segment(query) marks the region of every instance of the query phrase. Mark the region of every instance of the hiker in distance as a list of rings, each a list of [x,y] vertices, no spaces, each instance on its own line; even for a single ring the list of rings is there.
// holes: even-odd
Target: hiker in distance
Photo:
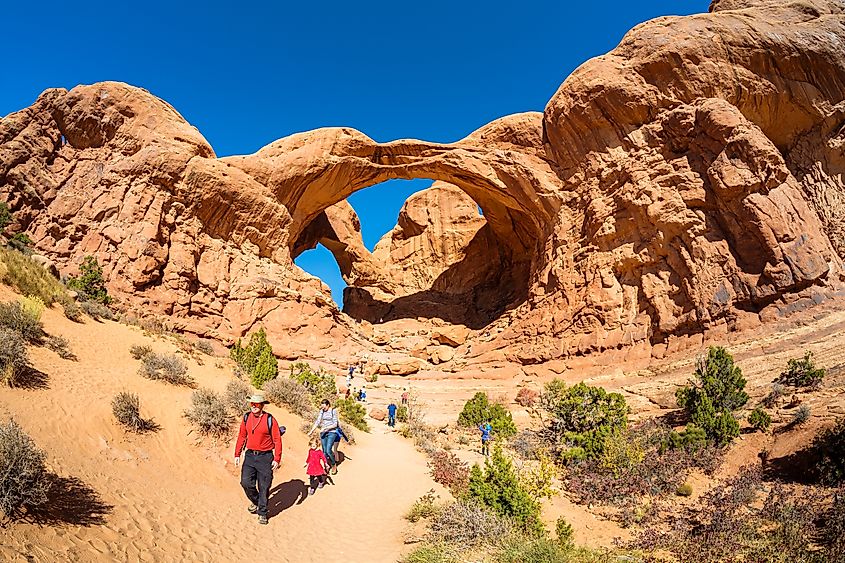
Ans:
[[[310,436],[319,426],[320,432],[320,439],[322,444],[322,448],[331,468],[330,474],[337,474],[337,464],[332,451],[333,445],[337,438],[337,434],[336,430],[339,425],[337,409],[333,409],[328,399],[323,399],[314,424],[308,434]]]
[[[267,525],[268,521],[267,508],[269,491],[273,481],[273,472],[280,465],[282,450],[282,432],[275,418],[264,410],[264,406],[267,402],[262,394],[257,394],[249,397],[250,411],[243,416],[235,449],[235,466],[240,465],[241,454],[245,452],[241,473],[241,484],[250,503],[248,511],[253,514],[258,514],[258,523]]]
[[[397,407],[396,403],[392,401],[387,407],[388,419],[388,427],[395,427]]]
[[[489,457],[489,446],[490,436],[492,429],[489,419],[480,424],[478,427],[481,433],[481,453],[484,455]]]

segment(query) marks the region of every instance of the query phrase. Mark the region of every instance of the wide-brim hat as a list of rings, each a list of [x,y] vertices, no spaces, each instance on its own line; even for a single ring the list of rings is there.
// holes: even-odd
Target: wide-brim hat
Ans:
[[[255,394],[251,396],[246,400],[250,403],[256,403],[266,404],[270,403],[265,398],[263,394]]]

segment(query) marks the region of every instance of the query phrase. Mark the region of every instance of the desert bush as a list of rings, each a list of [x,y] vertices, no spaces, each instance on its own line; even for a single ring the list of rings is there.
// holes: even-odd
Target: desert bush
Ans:
[[[506,438],[515,434],[517,430],[513,422],[511,413],[502,405],[497,403],[490,403],[485,392],[477,392],[471,399],[466,402],[458,418],[458,424],[467,427],[477,427],[482,423],[489,420],[494,434]]]
[[[14,518],[20,515],[22,507],[31,508],[46,504],[50,483],[45,463],[46,455],[22,429],[15,421],[11,420],[6,424],[0,424],[0,509],[7,518]]]
[[[678,405],[686,411],[692,423],[705,432],[708,438],[718,445],[725,445],[739,435],[739,424],[732,412],[746,404],[749,396],[744,391],[746,382],[739,367],[734,364],[733,358],[723,347],[710,347],[707,356],[698,358],[696,363],[695,378],[689,385],[678,389],[676,395]]]
[[[830,507],[824,516],[824,524],[821,530],[821,542],[824,547],[826,556],[829,558],[829,563],[845,563],[845,488],[839,488],[835,493]]]
[[[453,453],[442,450],[436,450],[428,457],[428,466],[433,480],[447,488],[457,497],[466,490],[469,479],[469,469],[466,463],[457,458]]]
[[[574,531],[571,525],[561,516],[556,521],[555,531],[558,543],[565,549],[571,549],[574,545]]]
[[[478,501],[498,514],[511,519],[526,533],[541,534],[544,529],[540,517],[540,506],[537,500],[531,496],[520,480],[511,460],[504,455],[500,446],[496,445],[492,456],[486,460],[483,471],[477,464],[471,468],[467,492],[467,496]]]
[[[18,332],[0,326],[0,382],[10,387],[17,386],[26,372],[29,366],[29,360],[25,342]]]
[[[439,511],[431,520],[429,536],[433,541],[456,544],[461,546],[488,545],[496,545],[513,532],[513,524],[509,519],[498,514],[494,511],[478,502],[470,499],[460,499]]]
[[[404,405],[398,405],[396,413],[396,420],[401,423],[404,423],[408,421],[409,415],[408,411],[408,407]]]
[[[692,495],[693,490],[691,485],[687,483],[682,483],[684,484],[679,485],[676,491],[676,495],[684,497],[688,497]]]
[[[235,379],[228,382],[224,392],[223,398],[226,405],[230,411],[238,414],[242,414],[250,410],[248,399],[251,394],[252,390],[249,385],[240,380]],[[265,398],[269,400],[265,389]]]
[[[197,350],[201,353],[210,356],[214,356],[214,347],[212,343],[207,340],[200,339],[194,345]]]
[[[76,291],[83,301],[89,301],[102,304],[107,304],[112,300],[109,296],[102,273],[102,269],[95,257],[89,255],[84,258],[83,262],[80,266],[80,276],[69,276],[67,279],[67,286]]]
[[[280,406],[284,406],[297,415],[305,417],[309,417],[315,410],[313,399],[308,391],[303,385],[292,379],[282,378],[278,377],[264,384],[263,390],[266,399],[272,403]]]
[[[426,519],[431,517],[438,513],[441,508],[436,502],[436,498],[433,489],[427,493],[414,502],[414,503],[404,517],[412,523],[419,521],[421,519]]]
[[[818,457],[817,471],[822,482],[831,485],[839,484],[845,482],[845,418],[840,418],[833,427],[820,432],[814,439],[813,446]]]
[[[106,304],[88,300],[84,300],[79,303],[80,309],[91,318],[98,321],[103,319],[110,320],[115,320],[116,317]]]
[[[40,320],[41,311],[31,303],[25,305],[25,300],[14,302],[0,303],[0,327],[6,328],[14,331],[21,335],[21,337],[30,342],[39,343],[44,335],[43,325]]]
[[[77,322],[82,322],[82,311],[78,304],[73,300],[68,298],[61,303],[64,313],[65,317],[72,321]]]
[[[340,419],[350,424],[356,428],[365,432],[369,432],[369,428],[366,417],[367,415],[366,408],[360,403],[351,398],[346,398],[336,399],[335,406],[338,410]]]
[[[230,356],[243,371],[248,374],[254,387],[260,389],[267,382],[277,377],[278,373],[278,364],[267,338],[264,327],[251,334],[247,347],[242,347],[240,338],[230,350]]]
[[[334,377],[322,370],[313,370],[309,364],[305,362],[296,362],[290,366],[290,377],[305,387],[311,395],[316,404],[325,399],[331,400],[337,393]]]
[[[77,358],[73,352],[69,348],[69,341],[64,337],[57,335],[52,335],[45,338],[44,342],[46,347],[58,354],[62,359],[73,360],[77,360]]]
[[[378,378],[378,374],[374,373],[367,375],[364,376],[364,379],[366,382],[373,383],[377,382]]]
[[[0,247],[0,260],[6,267],[0,276],[0,282],[13,286],[19,293],[40,298],[45,305],[49,306],[56,302],[60,302],[63,306],[69,306],[72,301],[68,295],[65,287],[45,269],[31,260],[28,256],[10,249]]]
[[[421,544],[407,555],[401,559],[401,563],[458,563],[457,550],[452,546],[442,543],[425,542]]]
[[[184,415],[201,433],[219,436],[226,434],[230,430],[232,423],[232,417],[222,397],[217,393],[209,389],[202,388],[194,391],[191,398],[192,404],[190,408],[185,411]]]
[[[519,477],[521,485],[532,497],[538,499],[554,497],[558,492],[551,486],[558,475],[557,467],[549,454],[544,450],[540,450],[538,453],[537,463],[523,465],[519,472]]]
[[[535,430],[527,429],[523,429],[513,436],[509,442],[510,449],[523,460],[535,460],[539,459],[539,452],[545,448],[542,439]]]
[[[706,432],[693,424],[688,424],[684,430],[680,432],[673,431],[669,432],[663,445],[662,449],[682,449],[688,452],[695,452],[707,446],[708,442]]]
[[[4,202],[0,202],[0,231],[1,231],[12,222],[12,215],[7,204]]]
[[[515,398],[515,402],[521,406],[526,407],[532,407],[536,402],[540,394],[535,390],[526,387],[522,387],[518,392]]]
[[[138,395],[124,391],[117,394],[112,401],[112,412],[116,419],[123,425],[136,432],[140,432],[144,430],[146,425],[144,420],[140,416],[140,405]]]
[[[137,360],[141,360],[148,355],[152,354],[152,348],[148,345],[143,345],[135,344],[130,347],[130,354],[133,358]]]
[[[762,399],[761,403],[763,407],[769,408],[773,408],[778,402],[784,394],[784,386],[779,383],[773,383],[770,392]]]
[[[803,403],[794,414],[790,423],[791,426],[795,426],[800,425],[806,422],[810,418],[811,414],[811,410],[809,406]]]
[[[758,406],[750,413],[748,420],[752,427],[758,430],[765,432],[771,425],[771,417],[765,410]]]
[[[193,386],[195,383],[192,377],[187,374],[187,366],[183,360],[177,356],[164,354],[150,353],[142,357],[142,365],[140,372],[143,377],[154,380],[163,380],[169,383],[177,385]]]
[[[556,379],[546,384],[539,400],[541,406],[550,416],[540,434],[545,442],[549,444],[558,457],[567,462],[582,459],[599,457],[603,452],[606,439],[627,426],[628,407],[622,395],[615,393],[608,393],[604,388],[587,386],[583,382],[569,388],[560,380]]]
[[[808,350],[801,359],[789,359],[786,370],[781,373],[778,379],[779,383],[796,387],[805,387],[816,388],[820,386],[826,374],[825,368],[816,368],[812,359],[813,353]]]
[[[603,449],[598,459],[601,467],[617,476],[630,470],[641,463],[645,456],[645,448],[640,436],[623,429],[615,432],[605,439]]]

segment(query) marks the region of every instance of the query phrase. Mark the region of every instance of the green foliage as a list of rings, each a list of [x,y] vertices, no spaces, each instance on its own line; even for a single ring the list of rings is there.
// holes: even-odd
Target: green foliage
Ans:
[[[65,308],[67,317],[73,320],[73,302],[68,295],[65,287],[45,269],[31,260],[28,256],[10,249],[0,247],[0,260],[5,268],[0,267],[0,282],[10,285],[16,288],[19,293],[26,295],[40,298],[45,305],[49,306],[56,302],[60,302]],[[71,309],[71,315],[66,312]]]
[[[638,436],[628,432],[625,428],[615,432],[605,439],[603,450],[598,459],[602,468],[612,473],[617,477],[623,473],[629,471],[643,461],[645,454],[644,445]]]
[[[670,432],[664,445],[663,450],[667,448],[675,450],[682,449],[688,452],[694,452],[706,446],[707,444],[707,435],[705,431],[693,424],[689,424],[684,430],[679,433],[674,431]]]
[[[762,408],[758,406],[753,410],[749,416],[749,422],[755,430],[765,431],[770,427],[772,419],[770,415]]]
[[[6,517],[13,518],[19,516],[22,507],[35,507],[45,504],[48,500],[47,496],[50,486],[50,477],[45,464],[46,455],[22,429],[15,421],[9,420],[8,424],[0,424],[0,509]]]
[[[278,362],[273,354],[272,349],[268,341],[265,329],[263,327],[251,334],[247,346],[243,348],[240,338],[230,350],[230,356],[243,371],[249,375],[251,382],[255,388],[260,389],[267,382],[275,378],[278,374]]]
[[[814,439],[813,446],[819,458],[818,467],[819,476],[824,483],[833,485],[845,482],[845,418],[840,418],[833,427],[823,431]]]
[[[691,496],[693,491],[692,487],[689,483],[684,483],[677,488],[676,493],[678,496],[687,497]]]
[[[582,383],[568,388],[562,380],[555,379],[547,384],[539,400],[541,405],[551,416],[543,433],[544,439],[558,449],[558,454],[566,461],[600,457],[604,451],[606,440],[627,427],[628,407],[623,396],[617,393],[609,393],[601,387],[592,387]]]
[[[309,364],[305,362],[298,362],[290,365],[290,377],[305,387],[311,395],[316,404],[325,399],[333,399],[337,393],[334,377],[322,370],[313,370]]]
[[[362,431],[369,432],[369,427],[366,418],[366,408],[360,403],[351,398],[337,399],[335,406],[338,408],[339,414],[341,419]]]
[[[414,502],[414,503],[404,517],[412,523],[419,521],[421,519],[427,519],[437,514],[442,508],[441,506],[436,503],[436,498],[433,489],[427,493]]]
[[[31,246],[34,242],[24,233],[20,232],[16,233],[11,237],[10,242],[15,242],[25,247]]]
[[[816,388],[820,386],[826,374],[825,368],[816,368],[812,358],[812,352],[807,351],[802,359],[792,359],[788,360],[787,369],[781,373],[778,382],[795,387],[807,387]]]
[[[560,546],[568,550],[574,548],[574,531],[571,525],[562,516],[557,519],[555,528],[557,541]]]
[[[540,506],[538,501],[531,496],[520,481],[511,460],[504,455],[500,446],[496,445],[492,457],[486,460],[483,471],[477,464],[471,468],[467,496],[480,502],[498,514],[513,519],[516,524],[527,533],[541,535],[544,530],[540,517]]]
[[[676,393],[678,405],[686,410],[692,424],[703,430],[709,440],[721,446],[726,444],[739,435],[739,424],[732,412],[743,406],[748,400],[748,395],[744,391],[746,382],[739,367],[734,364],[733,357],[722,347],[709,347],[707,358],[698,358],[694,381],[689,385],[678,389]]]
[[[554,497],[558,493],[552,486],[554,480],[558,475],[557,467],[548,453],[544,450],[537,451],[537,460],[536,464],[532,464],[522,470],[520,476],[520,481],[525,489],[532,497],[537,499]]]
[[[497,403],[490,403],[485,393],[481,392],[477,392],[471,399],[466,402],[458,418],[458,424],[467,427],[476,427],[480,424],[489,420],[494,434],[506,438],[515,434],[517,430],[513,422],[511,413],[502,405]]]
[[[447,545],[442,543],[423,543],[402,559],[400,563],[457,563],[458,559],[454,554],[454,549]]]
[[[408,421],[409,413],[407,405],[398,405],[396,413],[396,417],[397,421],[403,423]]]
[[[0,326],[16,332],[23,338],[28,341],[34,343],[40,343],[44,336],[43,326],[40,320],[40,311],[37,307],[33,306],[33,301],[28,301],[26,299],[16,302],[0,303]],[[43,303],[41,307],[43,310]]]
[[[12,215],[6,202],[0,202],[0,231],[1,231],[12,222]]]
[[[69,276],[67,282],[67,286],[77,292],[83,300],[92,301],[97,303],[106,304],[110,303],[111,299],[108,294],[102,274],[102,270],[95,257],[89,255],[85,257],[80,267],[80,276]]]

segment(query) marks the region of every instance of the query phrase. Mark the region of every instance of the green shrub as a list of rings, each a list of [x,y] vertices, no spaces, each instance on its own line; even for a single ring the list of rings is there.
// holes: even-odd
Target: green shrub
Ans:
[[[264,384],[263,389],[266,399],[272,403],[277,405],[286,407],[292,412],[300,416],[309,417],[315,411],[314,401],[307,389],[300,383],[292,379],[278,377]]]
[[[362,431],[369,432],[369,427],[366,418],[366,408],[360,403],[351,398],[337,399],[335,406],[338,410],[341,419]]]
[[[4,202],[0,202],[0,231],[1,231],[12,222],[12,216],[9,209],[8,205]]]
[[[401,563],[459,563],[454,548],[442,543],[431,543],[427,542],[418,546],[410,553],[401,559]]]
[[[6,424],[0,423],[0,509],[7,518],[14,518],[20,515],[21,509],[35,507],[45,504],[48,500],[47,496],[50,486],[50,477],[45,464],[46,455],[21,428],[15,421],[11,420]]]
[[[116,419],[123,425],[136,432],[140,432],[144,430],[146,426],[145,422],[140,416],[140,405],[138,395],[127,392],[120,392],[112,399],[112,412]]]
[[[671,431],[668,436],[663,449],[682,449],[688,452],[695,452],[707,446],[707,435],[705,431],[693,424],[689,424],[682,432]]]
[[[13,286],[19,293],[40,298],[45,305],[49,306],[58,301],[67,307],[72,301],[68,295],[65,287],[45,269],[31,260],[27,255],[0,246],[0,260],[7,268],[1,269],[0,282]]]
[[[230,356],[243,371],[249,375],[251,382],[255,388],[260,389],[267,382],[277,377],[278,373],[278,364],[267,338],[264,327],[251,334],[248,345],[243,348],[240,338],[230,350]]]
[[[307,362],[298,362],[290,365],[290,378],[296,381],[305,387],[308,391],[316,404],[325,399],[331,400],[337,395],[337,390],[334,377],[320,369],[315,371],[311,367]]]
[[[251,394],[252,390],[249,385],[240,380],[234,379],[228,382],[224,394],[224,402],[231,412],[241,415],[250,410],[248,399]],[[265,390],[265,398],[269,399]]]
[[[10,387],[16,386],[20,383],[22,378],[26,373],[29,366],[29,360],[25,342],[18,332],[0,326],[0,382]]]
[[[409,414],[407,405],[398,405],[396,413],[396,420],[401,423],[404,423],[408,421]]]
[[[748,420],[752,427],[756,429],[764,432],[770,427],[772,419],[770,415],[762,408],[758,406],[751,413]]]
[[[404,517],[412,523],[419,521],[421,519],[426,519],[431,517],[438,513],[441,508],[436,502],[436,498],[432,489],[431,490],[414,502],[414,503]]]
[[[471,399],[466,402],[458,418],[458,424],[467,427],[477,427],[482,423],[489,420],[494,434],[506,438],[516,434],[517,429],[513,422],[511,413],[502,405],[497,403],[490,403],[485,392],[477,392]]]
[[[807,387],[816,388],[820,386],[826,374],[825,368],[816,368],[812,359],[813,353],[808,350],[802,359],[792,359],[788,360],[787,369],[781,373],[778,382],[795,387]]]
[[[108,294],[102,274],[102,270],[95,257],[90,255],[85,257],[80,267],[80,276],[69,276],[67,280],[67,286],[76,291],[83,300],[104,304],[108,304],[111,300]]]
[[[137,360],[141,360],[148,355],[152,353],[152,348],[148,345],[141,345],[135,344],[130,347],[130,353],[133,358]]]
[[[18,232],[20,233],[16,233],[11,237],[10,242],[13,246],[26,248],[32,245],[33,241],[23,232]]]
[[[183,415],[204,435],[222,436],[230,430],[232,423],[232,418],[222,397],[217,393],[209,389],[202,388],[194,392],[191,399],[192,403],[191,407]]]
[[[710,347],[706,358],[698,358],[695,374],[695,380],[690,385],[677,389],[676,396],[679,406],[685,409],[692,423],[705,432],[709,440],[719,445],[725,445],[739,435],[739,424],[732,412],[743,406],[748,400],[748,395],[744,391],[746,382],[739,367],[734,364],[733,358],[723,347]]]
[[[527,533],[542,534],[544,529],[540,517],[540,505],[524,487],[513,467],[512,461],[504,455],[500,446],[496,445],[491,458],[486,459],[483,471],[477,464],[471,468],[467,492],[467,496],[480,502],[502,516],[513,519],[518,526]]]
[[[557,519],[555,528],[557,541],[560,546],[567,550],[574,548],[574,531],[571,525],[562,516]]]
[[[171,384],[182,385],[192,387],[195,383],[192,377],[187,374],[187,366],[183,360],[177,356],[164,354],[150,353],[142,358],[142,365],[140,372],[143,377],[154,380],[163,380]]]
[[[811,414],[811,410],[809,406],[803,403],[794,414],[792,419],[790,423],[791,426],[795,426],[800,425],[806,422],[810,418]]]
[[[541,434],[544,440],[552,445],[557,454],[565,461],[600,457],[604,450],[606,440],[616,433],[625,429],[627,425],[628,407],[623,396],[617,393],[609,393],[601,387],[591,387],[582,382],[572,387],[568,387],[560,380],[555,379],[547,384],[539,399],[541,407],[548,412],[550,416]]]
[[[572,560],[569,555],[570,549],[547,537],[539,537],[535,538],[529,537],[513,536],[496,555],[494,559],[495,563],[523,563],[527,562],[538,563],[568,563]]]
[[[840,418],[833,427],[825,430],[816,436],[813,443],[813,447],[816,451],[819,458],[818,471],[822,482],[831,485],[835,485],[845,482],[845,418]]]
[[[684,483],[677,488],[676,493],[678,496],[687,497],[691,496],[693,491],[692,487],[689,483]]]
[[[278,374],[278,361],[269,346],[261,351],[255,368],[251,375],[251,382],[255,388],[261,388],[269,381],[276,378]]]
[[[28,341],[34,343],[40,343],[43,338],[44,334],[43,326],[40,320],[40,311],[30,305],[25,305],[24,300],[15,302],[0,303],[0,326],[16,332],[23,338]]]

